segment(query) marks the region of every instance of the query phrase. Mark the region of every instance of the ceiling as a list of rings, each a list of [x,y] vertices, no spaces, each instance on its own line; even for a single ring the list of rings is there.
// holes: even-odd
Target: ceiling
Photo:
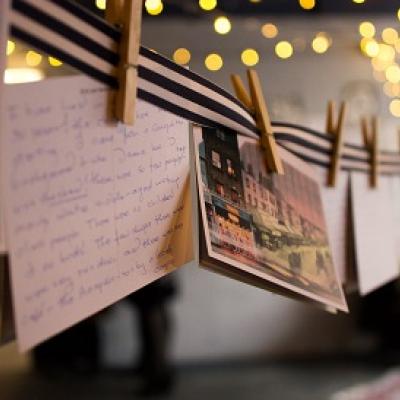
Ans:
[[[316,0],[316,5],[312,10],[308,11],[303,10],[300,6],[298,0],[218,0],[218,5],[214,13],[222,12],[234,15],[256,15],[260,16],[265,14],[296,15],[307,15],[311,16],[333,14],[391,14],[397,12],[400,6],[399,0],[365,0],[363,4],[358,4],[351,0]],[[161,16],[172,15],[191,17],[203,16],[207,14],[198,7],[198,0],[163,0],[164,6],[164,11]],[[95,6],[95,1],[81,0],[76,0],[81,4],[101,14],[101,11],[97,10]]]

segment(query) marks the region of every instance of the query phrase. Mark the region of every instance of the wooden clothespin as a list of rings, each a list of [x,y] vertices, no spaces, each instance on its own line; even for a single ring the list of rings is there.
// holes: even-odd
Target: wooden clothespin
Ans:
[[[140,42],[142,7],[142,0],[107,0],[106,17],[107,21],[120,26],[122,30],[122,34],[119,48],[120,62],[117,73],[119,84],[119,88],[115,98],[113,114],[118,120],[130,125],[134,124],[136,114],[135,109],[137,88],[138,70],[138,62]]]
[[[247,71],[250,93],[249,95],[240,77],[235,74],[231,76],[232,83],[237,97],[246,107],[250,113],[254,115],[258,128],[260,131],[260,139],[261,145],[264,151],[268,173],[269,172],[280,174],[284,173],[283,165],[279,156],[272,128],[268,111],[258,75],[256,71],[250,69]]]
[[[370,126],[368,126],[368,121],[366,118],[362,118],[361,123],[362,132],[364,144],[368,151],[370,155],[371,170],[370,179],[370,186],[374,188],[377,187],[378,179],[378,171],[379,161],[378,157],[379,153],[378,140],[378,122],[376,117],[372,117],[370,122]]]
[[[333,140],[330,165],[328,175],[328,180],[327,184],[330,188],[336,186],[337,179],[340,169],[340,163],[344,140],[343,127],[344,119],[346,108],[345,102],[341,103],[338,119],[336,123],[334,122],[335,104],[333,101],[329,101],[328,104],[327,114],[326,129],[327,133],[333,135]]]

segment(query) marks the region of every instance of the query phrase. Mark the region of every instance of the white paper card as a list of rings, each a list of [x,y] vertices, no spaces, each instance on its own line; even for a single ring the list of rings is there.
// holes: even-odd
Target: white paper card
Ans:
[[[393,212],[393,216],[392,216],[395,229],[395,239],[397,259],[397,264],[400,271],[400,177],[396,175],[396,176],[389,177],[385,178],[388,179],[390,187],[390,197],[392,205]]]
[[[357,264],[359,290],[362,295],[365,295],[397,277],[399,272],[395,239],[395,227],[393,221],[393,209],[391,199],[390,180],[380,175],[377,189],[370,188],[368,176],[365,174],[351,172],[351,186],[353,221],[355,240],[355,249]]]
[[[327,177],[327,169],[316,168],[320,177],[321,189],[321,197],[323,205],[328,232],[329,241],[335,266],[342,284],[346,283],[347,267],[347,256],[346,251],[347,245],[348,225],[347,221],[349,216],[348,209],[348,201],[349,177],[347,172],[341,172],[338,177],[337,182],[335,187],[329,187],[326,185]]]
[[[6,220],[10,242],[12,277],[18,341],[21,349],[26,350],[54,334],[107,306],[192,259],[190,215],[189,165],[188,148],[189,122],[142,101],[137,102],[137,118],[134,126],[109,126],[106,122],[107,88],[85,77],[70,77],[11,87],[7,91],[6,131],[2,142],[3,174],[6,192]]]

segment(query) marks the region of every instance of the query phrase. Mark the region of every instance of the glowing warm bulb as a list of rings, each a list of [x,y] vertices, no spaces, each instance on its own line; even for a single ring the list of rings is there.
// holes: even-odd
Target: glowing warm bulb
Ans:
[[[185,48],[180,48],[176,49],[173,55],[173,59],[176,63],[181,65],[185,65],[189,63],[191,58],[191,54],[189,50]]]
[[[284,59],[290,58],[292,56],[293,52],[293,48],[291,44],[287,41],[281,41],[277,43],[275,47],[275,52],[278,57]]]
[[[362,49],[368,57],[375,57],[379,55],[380,49],[379,45],[375,40],[371,39],[367,39],[367,43],[366,41],[364,48],[363,45],[363,43],[361,43],[361,47]]]
[[[385,73],[386,78],[389,82],[394,83],[399,83],[400,81],[400,68],[398,65],[394,64],[386,68]]]
[[[9,40],[7,40],[7,44],[6,51],[7,56],[11,55],[14,52],[15,48],[15,43],[13,41]]]
[[[400,99],[395,99],[390,102],[390,104],[389,109],[393,116],[398,117],[400,117]]]
[[[145,7],[147,10],[151,9],[155,9],[159,8],[159,7],[162,2],[162,0],[146,0],[145,3]]]
[[[353,0],[353,2],[357,4],[361,4],[365,2],[365,0]]]
[[[383,88],[384,93],[389,97],[398,97],[400,94],[400,85],[398,84],[394,84],[390,82],[385,82]]]
[[[270,23],[267,23],[262,26],[261,31],[263,36],[269,39],[276,37],[278,34],[278,29],[274,24]]]
[[[398,34],[398,32],[393,28],[388,27],[383,30],[381,35],[384,42],[388,44],[395,44],[397,41],[399,37]]]
[[[384,44],[379,44],[379,50],[378,57],[383,61],[389,62],[393,62],[395,58],[396,54],[395,50],[391,46]]]
[[[249,48],[250,49],[245,49],[241,54],[241,59],[244,65],[245,64],[247,66],[252,66],[256,65],[259,61],[259,55],[257,51]]]
[[[368,38],[372,38],[375,34],[376,30],[374,25],[370,22],[369,21],[365,21],[359,24],[359,33],[364,37]]]
[[[318,35],[320,36],[315,37],[312,42],[312,47],[315,52],[320,54],[324,53],[328,50],[330,45],[329,41],[327,37],[323,35]]]
[[[27,65],[31,67],[35,67],[39,65],[40,64],[42,60],[42,56],[38,53],[34,51],[31,50],[27,52],[25,57],[26,63]]]
[[[199,5],[203,10],[208,11],[215,9],[217,5],[217,0],[199,0]]]
[[[214,28],[217,33],[222,34],[226,34],[230,32],[231,28],[231,23],[229,19],[226,17],[223,16],[216,18],[214,22]]]
[[[155,15],[159,15],[163,10],[163,4],[161,0],[146,0],[145,2],[145,6],[147,13],[154,16]]]
[[[54,57],[49,56],[48,59],[49,64],[53,67],[58,67],[62,66],[63,63],[58,59]]]
[[[105,10],[106,8],[106,0],[96,0],[96,6],[98,9]]]
[[[316,1],[314,0],[299,0],[299,4],[302,8],[306,10],[310,10],[314,8],[316,4]]]
[[[213,53],[207,56],[205,60],[205,67],[211,71],[217,71],[222,68],[223,64],[223,60],[221,56],[219,54]]]
[[[374,57],[371,59],[371,63],[375,71],[384,71],[390,64],[390,63],[383,61],[378,57]]]

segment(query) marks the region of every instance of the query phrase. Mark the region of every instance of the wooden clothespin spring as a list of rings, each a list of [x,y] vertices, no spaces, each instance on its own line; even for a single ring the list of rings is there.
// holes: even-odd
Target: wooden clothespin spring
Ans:
[[[273,132],[268,111],[258,75],[256,71],[251,69],[247,71],[250,91],[250,96],[248,93],[239,75],[232,75],[231,78],[236,95],[240,101],[244,104],[251,114],[253,114],[260,132],[260,139],[261,145],[264,151],[267,169],[270,172],[280,174],[284,173],[283,165],[279,156],[277,146]]]

